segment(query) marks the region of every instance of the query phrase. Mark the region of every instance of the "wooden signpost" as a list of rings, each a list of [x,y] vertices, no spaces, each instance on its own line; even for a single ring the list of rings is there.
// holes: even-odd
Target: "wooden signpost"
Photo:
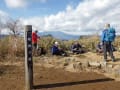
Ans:
[[[25,28],[25,90],[32,90],[33,86],[33,67],[32,54],[32,25],[26,25]]]

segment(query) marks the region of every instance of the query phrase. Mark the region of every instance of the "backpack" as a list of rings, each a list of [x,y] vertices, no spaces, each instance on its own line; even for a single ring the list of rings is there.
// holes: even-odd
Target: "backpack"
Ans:
[[[110,28],[108,31],[108,37],[109,41],[114,41],[115,37],[116,37],[116,33],[114,28]]]

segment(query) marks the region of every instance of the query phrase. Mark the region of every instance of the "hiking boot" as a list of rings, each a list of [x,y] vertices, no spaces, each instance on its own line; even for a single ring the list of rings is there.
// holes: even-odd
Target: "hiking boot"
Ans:
[[[115,59],[112,59],[112,62],[115,62]]]
[[[107,62],[107,59],[104,59],[104,62]]]
[[[107,64],[106,60],[104,60],[103,65],[106,66]]]

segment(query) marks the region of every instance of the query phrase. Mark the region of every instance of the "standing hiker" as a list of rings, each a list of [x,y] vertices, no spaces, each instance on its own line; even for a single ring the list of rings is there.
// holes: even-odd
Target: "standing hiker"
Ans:
[[[115,39],[116,35],[115,29],[114,28],[109,25],[111,24],[105,24],[105,28],[102,32],[101,39],[103,45],[104,59],[105,63],[107,60],[107,51],[111,57],[112,60],[114,63],[115,59],[113,55],[112,43]]]
[[[37,50],[38,38],[41,38],[37,35],[38,31],[36,29],[35,32],[32,32],[32,41],[33,49],[33,53],[34,55],[36,51],[37,53]]]

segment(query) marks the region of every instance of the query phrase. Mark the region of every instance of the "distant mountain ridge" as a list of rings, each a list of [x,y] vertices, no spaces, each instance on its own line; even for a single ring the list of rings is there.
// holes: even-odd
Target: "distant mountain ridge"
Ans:
[[[42,36],[50,35],[54,37],[55,38],[63,40],[72,40],[70,39],[75,40],[79,39],[80,36],[78,35],[72,35],[68,34],[58,31],[48,31],[44,32],[39,32],[39,35]]]
[[[5,37],[9,35],[0,35],[0,39]]]

